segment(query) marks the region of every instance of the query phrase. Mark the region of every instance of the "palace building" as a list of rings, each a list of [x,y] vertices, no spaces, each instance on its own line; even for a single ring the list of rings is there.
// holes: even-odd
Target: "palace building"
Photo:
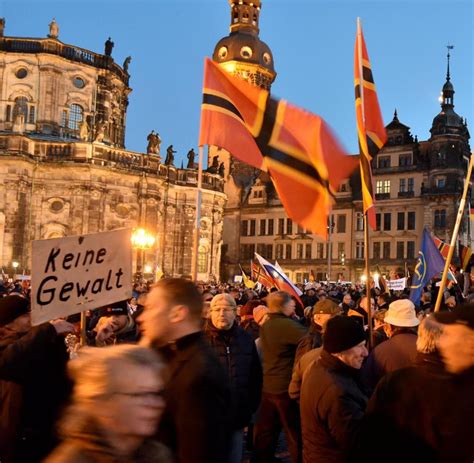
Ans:
[[[8,37],[4,35],[5,22],[2,18],[0,26],[0,265],[5,273],[14,274],[13,262],[19,273],[31,269],[31,241],[36,240],[106,231],[124,227],[136,228],[143,227],[156,238],[156,245],[143,256],[144,271],[152,277],[155,272],[176,276],[190,276],[196,211],[197,179],[196,165],[190,161],[187,169],[174,167],[172,148],[164,164],[160,155],[159,136],[152,132],[146,153],[128,151],[125,146],[126,113],[128,104],[129,87],[128,58],[121,67],[112,58],[113,42],[109,39],[102,54],[64,43],[59,38],[59,27],[53,19],[48,36],[43,38]],[[198,266],[198,279],[208,280],[218,276],[222,241],[222,219],[225,200],[223,178],[217,173],[206,172],[203,176],[203,194]]]
[[[372,162],[375,192],[377,230],[370,233],[370,255],[372,270],[378,269],[386,275],[405,274],[405,262],[412,271],[420,246],[424,226],[440,239],[449,241],[454,225],[470,156],[469,137],[466,121],[454,111],[454,87],[451,81],[448,56],[448,66],[445,84],[442,88],[441,111],[433,119],[430,139],[421,141],[412,135],[409,127],[400,121],[396,111],[391,122],[386,126],[388,141]],[[268,175],[243,164],[218,147],[211,147],[209,154],[210,163],[216,155],[226,166],[225,190],[228,200],[224,213],[223,247],[221,277],[226,280],[240,274],[239,263],[247,270],[255,251],[271,261],[276,260],[294,282],[307,281],[312,270],[318,280],[324,279],[352,281],[359,279],[364,272],[364,237],[360,175],[358,171],[340,186],[328,228],[330,239],[324,240],[294,224],[287,216]],[[262,2],[255,0],[229,0],[231,11],[230,34],[219,41],[214,50],[213,59],[229,72],[265,89],[269,90],[276,76],[272,53],[269,47],[259,39],[259,18]],[[461,244],[470,243],[469,223],[467,210],[459,233]]]

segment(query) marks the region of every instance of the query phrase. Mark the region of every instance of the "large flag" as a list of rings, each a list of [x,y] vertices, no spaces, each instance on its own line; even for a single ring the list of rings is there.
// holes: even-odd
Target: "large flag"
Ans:
[[[429,281],[432,278],[444,270],[445,260],[436,246],[428,230],[424,228],[421,249],[418,256],[416,266],[412,278],[410,298],[414,304],[419,304],[419,303],[423,289]]]
[[[434,242],[444,259],[446,259],[448,255],[450,247],[450,245],[440,239],[435,236],[432,237],[432,238]]]
[[[355,48],[354,73],[356,117],[360,154],[360,166],[363,203],[363,209],[367,216],[369,224],[374,231],[376,228],[375,211],[374,204],[375,200],[374,196],[371,166],[370,162],[386,142],[387,137],[378,101],[374,80],[359,19]]]
[[[278,288],[278,290],[284,291],[295,297],[303,308],[304,306],[300,298],[302,293],[291,281],[284,272],[280,270],[261,256],[259,254],[255,253],[256,258],[261,266],[267,273],[274,282],[274,286]]]
[[[461,263],[461,267],[463,271],[466,271],[469,265],[472,265],[471,259],[472,261],[473,252],[471,248],[463,245],[459,244],[459,252]]]
[[[252,261],[251,264],[251,276],[252,280],[257,282],[264,286],[265,288],[270,289],[275,286],[274,285],[273,280],[269,277],[265,271],[259,264]]]
[[[321,236],[326,237],[327,231],[327,217],[334,200],[334,193],[342,180],[348,178],[357,165],[357,159],[353,156],[348,156],[324,121],[320,117],[292,105],[285,101],[271,98],[268,91],[252,85],[240,78],[234,77],[209,59],[205,63],[200,135],[199,145],[209,144],[218,146],[227,150],[235,157],[257,168],[268,171],[288,215],[295,222]]]

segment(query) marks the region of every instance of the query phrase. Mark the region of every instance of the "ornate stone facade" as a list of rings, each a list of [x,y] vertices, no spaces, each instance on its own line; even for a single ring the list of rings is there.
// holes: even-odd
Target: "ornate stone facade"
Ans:
[[[19,262],[19,271],[31,269],[31,241],[129,227],[144,227],[157,238],[154,248],[144,254],[144,263],[154,271],[158,269],[168,275],[191,275],[191,269],[197,188],[197,170],[161,164],[159,151],[147,154],[126,150],[124,146],[126,114],[130,89],[128,85],[129,73],[115,63],[111,55],[113,44],[109,39],[106,44],[106,54],[102,55],[58,41],[59,28],[54,21],[53,33],[43,39],[0,37],[0,266],[9,273],[13,272],[12,261]],[[223,209],[226,201],[222,176],[206,172],[203,177],[202,212],[198,277],[205,280],[218,276],[222,241]]]

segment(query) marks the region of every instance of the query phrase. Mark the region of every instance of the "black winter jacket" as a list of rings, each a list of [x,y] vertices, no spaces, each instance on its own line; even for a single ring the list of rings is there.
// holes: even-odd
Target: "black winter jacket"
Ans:
[[[233,411],[232,424],[235,430],[241,429],[248,425],[252,415],[257,409],[260,402],[263,378],[261,365],[255,345],[250,335],[235,323],[229,331],[217,330],[209,319],[205,331],[206,339],[224,367],[227,373],[230,382],[233,401]]]
[[[296,364],[300,360],[302,356],[311,350],[322,346],[322,327],[312,322],[309,331],[300,341],[298,345],[296,350],[294,364]]]
[[[368,399],[360,386],[359,371],[348,366],[335,357],[328,353],[323,348],[320,360],[310,369],[304,379],[301,392],[300,406],[303,444],[303,463],[323,462],[328,463],[341,463],[346,461],[360,428]]]
[[[172,450],[177,463],[222,463],[228,454],[230,442],[230,421],[229,410],[231,399],[228,379],[222,366],[204,338],[201,332],[195,332],[179,339],[173,343],[158,349],[165,359],[167,366],[165,374],[167,379],[164,390],[164,396],[166,404],[157,435],[158,440]]]

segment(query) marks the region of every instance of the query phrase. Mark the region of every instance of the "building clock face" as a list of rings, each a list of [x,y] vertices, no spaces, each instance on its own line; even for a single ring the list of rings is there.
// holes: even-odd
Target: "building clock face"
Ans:
[[[26,77],[28,74],[28,73],[27,69],[23,68],[19,68],[16,72],[15,75],[18,79],[22,79]]]
[[[85,81],[80,77],[76,77],[73,79],[73,83],[76,88],[80,88],[81,89],[85,87]]]

